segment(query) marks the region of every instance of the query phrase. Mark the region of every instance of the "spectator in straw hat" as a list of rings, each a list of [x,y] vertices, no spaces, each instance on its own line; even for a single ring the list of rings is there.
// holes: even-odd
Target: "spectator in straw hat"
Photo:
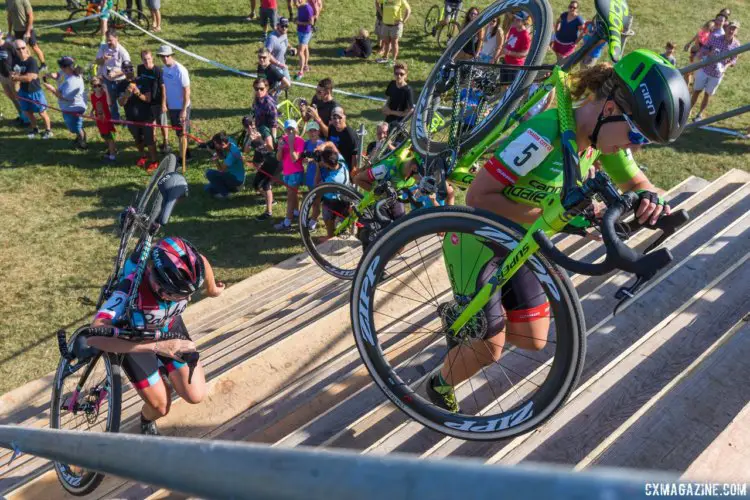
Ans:
[[[81,76],[82,70],[72,57],[64,56],[58,60],[59,72],[54,72],[44,77],[44,87],[58,98],[58,105],[63,113],[63,119],[68,130],[76,136],[73,145],[83,150],[87,149],[86,133],[83,124],[83,115],[87,107],[85,96],[84,82]],[[46,81],[51,78],[59,84],[55,87]]]

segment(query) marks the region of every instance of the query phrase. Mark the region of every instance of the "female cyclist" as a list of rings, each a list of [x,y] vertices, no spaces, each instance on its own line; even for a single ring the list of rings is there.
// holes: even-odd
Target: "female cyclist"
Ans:
[[[599,64],[581,71],[572,90],[573,99],[585,98],[574,110],[576,139],[579,156],[598,159],[594,166],[604,169],[623,192],[635,191],[641,200],[634,213],[639,221],[654,223],[662,213],[670,214],[669,205],[657,195],[656,189],[634,161],[630,152],[650,142],[663,144],[676,140],[687,122],[690,106],[690,94],[681,73],[664,58],[647,50],[637,50],[624,57],[614,66]],[[470,186],[466,200],[468,205],[487,210],[524,226],[532,225],[541,213],[540,203],[524,193],[535,191],[559,192],[562,185],[562,156],[557,109],[550,109],[519,125],[501,144]],[[453,388],[499,358],[507,341],[521,349],[542,350],[546,345],[550,323],[549,305],[540,284],[529,270],[522,268],[511,279],[504,289],[496,293],[485,308],[489,334],[483,339],[473,340],[469,346],[452,347],[438,373],[434,373],[426,391],[434,404],[454,412],[459,411]],[[478,287],[483,286],[506,257],[497,255],[480,273]]]
[[[178,332],[187,335],[187,330],[181,315],[186,308],[190,296],[198,290],[205,280],[207,295],[213,297],[219,296],[224,290],[224,284],[215,280],[211,264],[187,240],[169,237],[159,241],[151,251],[143,278],[137,290],[131,290],[135,277],[138,249],[127,262],[123,275],[114,292],[97,313],[91,327],[119,326],[130,327],[126,309],[132,294],[136,294],[136,306],[145,319],[145,329]],[[166,374],[177,393],[190,404],[200,403],[206,392],[205,374],[200,361],[194,371],[192,381],[188,384],[189,368],[177,357],[177,353],[195,351],[195,345],[192,341],[176,340],[136,343],[116,338],[90,337],[87,344],[102,351],[125,354],[122,364],[123,369],[144,403],[141,412],[141,434],[159,435],[155,420],[169,414],[171,403],[170,392],[161,377]]]

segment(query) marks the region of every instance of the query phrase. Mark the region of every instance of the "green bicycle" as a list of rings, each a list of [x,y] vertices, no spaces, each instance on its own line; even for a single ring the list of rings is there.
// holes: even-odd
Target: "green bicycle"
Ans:
[[[424,32],[426,36],[432,36],[436,37],[438,45],[443,50],[451,40],[461,31],[461,27],[457,17],[464,12],[458,9],[452,10],[446,14],[445,7],[440,5],[433,5],[427,12],[424,19]]]
[[[372,378],[390,401],[418,423],[446,435],[468,440],[496,440],[516,436],[538,427],[560,409],[575,387],[582,369],[586,348],[586,330],[580,301],[565,269],[583,275],[604,275],[618,269],[637,275],[635,283],[616,292],[621,302],[631,300],[644,284],[673,259],[667,248],[640,255],[623,243],[619,219],[633,209],[639,197],[632,193],[621,194],[604,171],[582,181],[582,173],[590,170],[599,155],[579,156],[567,73],[599,40],[592,40],[557,67],[539,66],[549,41],[551,10],[545,0],[503,0],[490,6],[464,30],[437,62],[417,102],[411,129],[412,147],[426,158],[427,172],[438,186],[462,174],[553,88],[557,91],[563,187],[549,190],[542,186],[529,194],[541,208],[541,214],[526,228],[483,210],[464,207],[436,208],[414,212],[394,222],[369,248],[355,272],[351,297],[351,319],[356,345]],[[494,18],[522,9],[532,17],[535,30],[526,67],[515,67],[510,81],[506,67],[454,60],[464,43]],[[599,229],[606,249],[605,261],[594,263],[573,260],[557,249],[550,238],[566,230],[577,219]],[[618,62],[631,19],[625,0],[596,0],[598,38],[608,40],[612,59]],[[453,406],[436,402],[432,381],[446,368],[451,375],[462,370],[465,375],[452,385]],[[531,311],[529,318],[548,320],[544,338],[526,329],[522,318],[505,332],[504,319]],[[435,130],[427,125],[435,108],[451,103],[450,126]],[[681,210],[648,227],[664,230],[663,239],[688,219]],[[551,72],[539,88],[519,109],[513,111],[538,69]],[[516,150],[515,166],[522,166],[534,152],[534,147]],[[607,207],[600,220],[589,209],[595,198]],[[533,290],[534,296],[524,297],[510,286],[523,276],[524,291]],[[478,369],[473,371],[460,364],[473,357]],[[513,347],[505,348],[506,335],[516,337]],[[474,100],[468,121],[465,116],[473,91]],[[635,221],[628,224],[625,233],[640,226]]]

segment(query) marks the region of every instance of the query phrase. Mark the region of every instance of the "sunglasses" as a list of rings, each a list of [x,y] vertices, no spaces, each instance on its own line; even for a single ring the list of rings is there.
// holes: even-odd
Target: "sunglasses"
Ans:
[[[99,84],[96,84],[91,87],[93,88],[103,88],[103,85]]]
[[[394,72],[395,76],[406,76],[406,73],[404,72]]]
[[[263,91],[267,88],[263,87],[254,87],[254,90],[257,91]]]
[[[577,9],[578,7],[578,5],[569,5],[568,9],[571,10]]]
[[[333,115],[332,118],[333,119],[343,120],[344,117],[339,115]]]
[[[628,137],[631,144],[638,145],[644,145],[652,143],[638,128],[633,122],[631,118],[626,114],[622,114],[623,119],[628,125],[630,129],[628,133]]]
[[[21,47],[16,47],[16,50],[26,50],[27,48],[27,46],[19,46]]]
[[[162,299],[167,300],[176,301],[183,300],[190,296],[188,293],[187,295],[173,294],[168,292],[163,288],[162,288],[156,280],[152,270],[149,274],[148,280],[151,287],[155,294]]]
[[[266,56],[258,56],[258,59],[261,60],[266,60],[269,58]]]

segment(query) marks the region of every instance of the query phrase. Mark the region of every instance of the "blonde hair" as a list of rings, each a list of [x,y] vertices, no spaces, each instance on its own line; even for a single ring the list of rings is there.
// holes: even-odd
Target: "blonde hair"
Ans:
[[[367,29],[363,28],[362,27],[359,31],[359,36],[365,39],[369,38],[369,32]]]
[[[714,20],[709,20],[711,21],[707,21],[703,26],[703,29],[708,31],[712,31],[714,29],[715,25],[716,24]]]

